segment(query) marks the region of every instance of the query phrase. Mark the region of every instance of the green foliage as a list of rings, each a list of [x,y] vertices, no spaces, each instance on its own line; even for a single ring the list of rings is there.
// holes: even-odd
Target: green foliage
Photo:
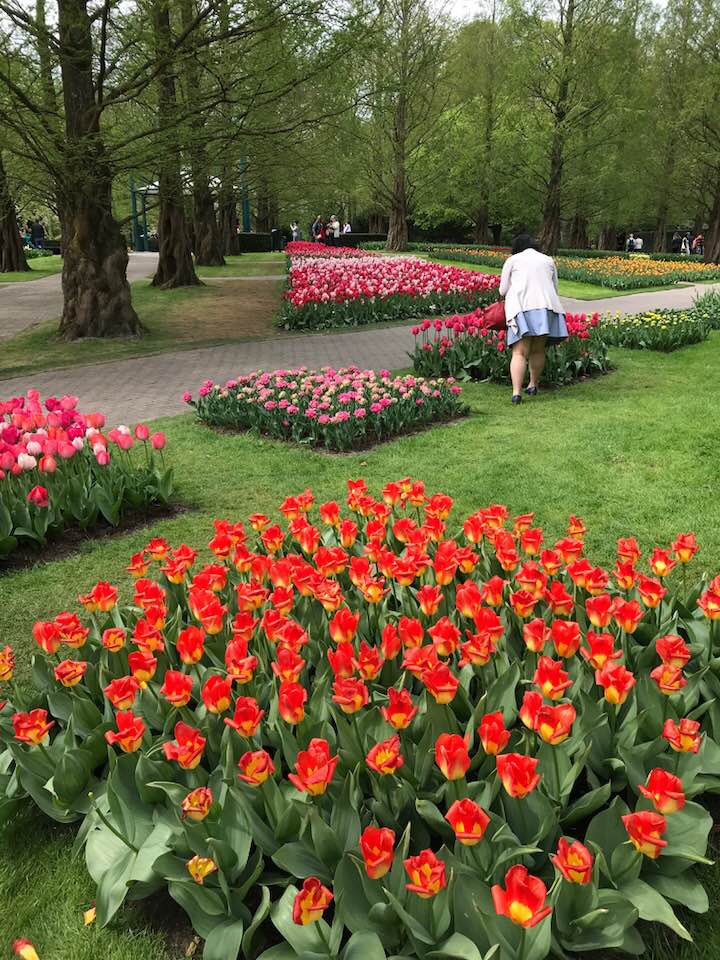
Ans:
[[[698,343],[706,339],[709,335],[711,327],[701,312],[694,309],[688,311],[662,309],[635,315],[629,314],[608,314],[601,319],[601,334],[608,344],[632,349],[653,350],[669,352],[690,344]],[[715,324],[720,324],[720,316],[713,311],[709,311],[715,319]]]

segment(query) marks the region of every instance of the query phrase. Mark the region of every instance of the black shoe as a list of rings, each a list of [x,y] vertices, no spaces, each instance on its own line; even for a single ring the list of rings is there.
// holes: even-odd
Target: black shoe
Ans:
[[[532,396],[537,395],[538,391],[538,387],[536,386],[534,387],[528,386],[525,390],[526,395]]]
[[[522,395],[517,394],[519,395],[513,395],[512,398],[512,404],[515,405],[520,404],[522,401]]]

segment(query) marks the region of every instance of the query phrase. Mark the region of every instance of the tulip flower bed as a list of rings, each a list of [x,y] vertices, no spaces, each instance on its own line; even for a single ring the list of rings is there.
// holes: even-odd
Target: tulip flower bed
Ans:
[[[336,259],[349,258],[365,258],[375,256],[372,252],[363,249],[344,246],[331,246],[321,243],[305,241],[291,241],[285,245],[285,253],[290,257],[315,257]]]
[[[477,310],[472,313],[433,321],[426,321],[412,329],[415,339],[415,346],[412,358],[415,371],[423,376],[448,376],[499,382],[509,381],[511,352],[506,343],[506,331],[489,328],[485,323],[483,310]],[[560,386],[594,375],[607,372],[609,368],[607,343],[599,324],[599,315],[577,315],[567,314],[566,319],[569,335],[568,340],[548,350],[542,382]]]
[[[483,958],[542,960],[551,953],[620,950],[639,956],[645,950],[637,919],[661,923],[688,939],[673,906],[704,912],[709,904],[693,868],[705,860],[711,817],[698,800],[720,787],[719,577],[691,591],[687,569],[699,546],[689,532],[642,560],[634,538],[620,539],[614,571],[595,566],[585,554],[583,520],[572,516],[565,537],[550,545],[530,512],[509,521],[507,508],[494,504],[453,525],[451,499],[405,477],[373,497],[361,480],[348,481],[347,511],[333,501],[316,505],[310,490],[284,500],[281,523],[256,512],[245,523],[216,520],[205,566],[191,546],[154,539],[129,562],[136,584],[129,596],[103,581],[78,598],[85,614],[65,611],[35,625],[34,700],[23,703],[12,686],[13,652],[0,650],[0,680],[8,689],[0,714],[0,819],[31,800],[60,822],[82,821],[76,843],[97,886],[97,922],[107,925],[125,902],[167,888],[205,941],[204,960],[322,958]]]
[[[561,252],[555,259],[559,279],[598,285],[617,290],[630,290],[640,288],[671,285],[678,282],[720,280],[720,265],[696,260],[683,259],[673,260],[610,254],[600,257],[565,255]],[[501,267],[510,254],[510,250],[506,248],[480,247],[426,244],[418,244],[411,248],[438,258]]]
[[[701,312],[694,310],[659,309],[635,315],[617,313],[605,315],[601,322],[601,333],[604,340],[609,344],[631,349],[656,350],[666,352],[670,352],[685,346],[706,340],[710,333],[711,327]]]
[[[251,373],[220,385],[207,381],[199,388],[197,401],[188,392],[183,397],[196,411],[199,420],[209,425],[237,430],[252,430],[261,435],[317,446],[333,451],[346,451],[369,446],[425,426],[463,416],[467,410],[460,398],[461,388],[451,380],[426,380],[412,376],[392,376],[389,371],[362,371],[356,367],[336,369],[325,368],[320,373],[303,368]]]
[[[413,257],[373,257],[364,258],[350,257],[331,258],[321,257],[292,258],[289,273],[289,287],[284,296],[281,321],[287,329],[318,329],[341,325],[359,325],[383,321],[396,321],[466,308],[486,305],[497,299],[498,278]]]
[[[162,451],[165,445],[163,433],[152,434],[142,423],[132,432],[125,426],[102,433],[106,418],[100,413],[83,414],[77,411],[77,397],[48,398],[43,403],[37,390],[29,390],[26,396],[0,402],[0,559],[14,552],[18,547],[41,546],[72,528],[88,530],[103,522],[117,527],[127,510],[142,511],[153,505],[167,503],[173,487],[171,470],[165,466]],[[132,447],[140,448],[141,453],[131,454]]]

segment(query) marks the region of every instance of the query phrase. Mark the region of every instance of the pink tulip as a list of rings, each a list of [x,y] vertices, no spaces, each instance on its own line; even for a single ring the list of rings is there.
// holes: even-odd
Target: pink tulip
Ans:
[[[152,435],[151,439],[151,443],[154,449],[161,450],[165,447],[166,443],[166,438],[164,433],[160,432],[157,432]]]

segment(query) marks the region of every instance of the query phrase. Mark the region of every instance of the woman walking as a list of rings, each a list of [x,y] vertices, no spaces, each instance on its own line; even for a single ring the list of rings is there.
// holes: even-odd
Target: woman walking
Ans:
[[[568,338],[564,309],[559,299],[557,271],[553,259],[540,252],[537,242],[528,235],[524,234],[514,238],[511,256],[506,260],[502,270],[499,292],[505,299],[505,312],[507,327],[507,345],[512,348],[511,364],[512,404],[519,404],[522,400],[522,389],[528,364],[530,371],[529,383],[525,391],[529,395],[536,395],[544,367],[546,346],[557,344]]]

